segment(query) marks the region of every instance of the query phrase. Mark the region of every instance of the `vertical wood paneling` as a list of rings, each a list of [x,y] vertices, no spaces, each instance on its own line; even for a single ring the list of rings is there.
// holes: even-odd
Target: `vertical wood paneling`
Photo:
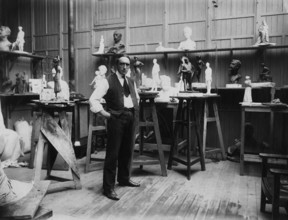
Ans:
[[[91,5],[91,0],[83,0],[79,1],[76,1],[76,20],[75,18],[76,25],[76,29],[77,31],[82,30],[90,30],[91,26],[91,16],[92,8],[91,10],[92,3]]]
[[[138,25],[142,25],[146,23],[146,1],[144,1],[130,0],[130,19],[129,21],[131,26]]]
[[[59,33],[59,12],[60,4],[58,0],[47,0],[47,33]]]
[[[125,1],[123,0],[104,0],[106,1],[101,0],[97,0],[96,4],[95,5],[95,19],[94,24],[97,25],[111,24],[120,23],[124,23],[125,21]]]
[[[38,1],[34,1],[34,10],[35,18],[38,18],[36,19],[35,20],[35,34],[37,35],[41,35],[46,34],[46,27],[47,23],[46,18],[46,0],[36,0]]]

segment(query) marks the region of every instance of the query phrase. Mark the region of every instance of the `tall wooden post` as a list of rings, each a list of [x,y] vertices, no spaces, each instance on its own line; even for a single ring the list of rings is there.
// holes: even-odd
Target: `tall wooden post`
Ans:
[[[75,81],[75,61],[74,42],[74,0],[68,0],[68,51],[69,69],[69,85],[70,91],[74,91],[76,90]]]

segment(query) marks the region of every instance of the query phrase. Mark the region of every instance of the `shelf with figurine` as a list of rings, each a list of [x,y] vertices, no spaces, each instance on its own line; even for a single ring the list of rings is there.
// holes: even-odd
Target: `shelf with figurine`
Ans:
[[[131,61],[131,73],[128,74],[135,80],[137,87],[140,91],[160,91],[159,96],[164,95],[158,99],[162,99],[168,100],[169,95],[175,95],[175,91],[183,93],[195,93],[196,90],[202,91],[206,90],[206,94],[211,94],[212,72],[212,68],[217,68],[217,64],[211,67],[208,61],[205,61],[197,54],[195,62],[191,63],[188,56],[189,53],[198,53],[227,51],[258,50],[275,49],[288,48],[288,45],[279,45],[269,42],[268,24],[264,20],[259,27],[257,40],[255,44],[247,47],[197,49],[197,45],[192,39],[192,29],[188,26],[183,29],[183,33],[185,40],[181,41],[177,49],[164,47],[160,41],[158,46],[155,51],[145,52],[127,52],[125,46],[121,39],[123,35],[116,30],[113,35],[114,44],[105,51],[104,39],[101,35],[99,50],[91,55],[96,56],[101,56],[108,57],[111,62],[111,58],[121,56],[121,54],[132,55],[151,55],[164,54],[166,64],[168,59],[166,55],[169,54],[181,54],[180,63],[177,75],[179,82],[175,82],[175,87],[171,87],[171,80],[169,76],[164,75],[160,75],[160,67],[157,63],[157,59],[153,59],[153,67],[151,71],[151,78],[147,77],[141,70],[144,64],[136,56]],[[237,59],[232,59],[228,69],[229,80],[223,89],[247,88],[247,83],[240,83],[242,76],[239,70],[241,66],[241,61]],[[269,69],[265,64],[263,60],[261,64],[263,71],[259,75],[257,82],[251,82],[251,88],[260,88],[267,87],[274,88],[275,84],[272,80]],[[200,82],[200,76],[205,66],[206,66],[205,75],[205,82]],[[110,61],[107,67],[110,68]],[[163,89],[163,84],[166,89]]]
[[[117,31],[115,31],[113,35],[114,37],[114,45],[109,48],[105,52],[104,39],[101,35],[100,43],[98,51],[91,54],[94,56],[118,56],[124,53],[128,55],[146,55],[169,54],[182,54],[183,52],[188,53],[197,53],[214,52],[229,51],[248,50],[271,49],[275,49],[288,48],[288,45],[276,45],[276,43],[269,42],[268,25],[264,19],[259,28],[259,35],[255,44],[250,46],[244,47],[213,48],[201,49],[197,49],[196,42],[191,39],[192,34],[192,30],[190,27],[186,26],[183,31],[186,40],[180,42],[178,49],[164,47],[160,41],[159,46],[155,48],[155,51],[141,52],[127,52],[124,44],[121,40],[122,34]]]
[[[0,93],[9,95],[18,94],[35,94],[29,90],[29,82],[31,77],[31,79],[35,78],[37,71],[42,66],[38,64],[46,57],[37,55],[24,51],[25,37],[25,33],[23,30],[22,26],[18,26],[18,33],[15,42],[11,43],[8,39],[11,33],[10,27],[4,26],[0,26],[0,61],[1,65],[0,72],[0,82],[1,80],[0,89]],[[31,64],[28,71],[31,73],[27,73],[26,69],[22,71],[17,71],[12,77],[10,73],[17,59],[22,57],[31,59]]]

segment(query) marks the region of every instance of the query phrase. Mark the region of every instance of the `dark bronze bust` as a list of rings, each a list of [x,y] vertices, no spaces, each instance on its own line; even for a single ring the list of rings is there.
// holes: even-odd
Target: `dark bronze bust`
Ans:
[[[240,60],[234,59],[233,59],[230,64],[229,69],[230,84],[231,83],[235,83],[233,84],[239,83],[240,80],[242,76],[238,72],[241,66],[241,64]]]
[[[123,42],[121,41],[122,37],[122,34],[120,32],[116,31],[114,31],[113,35],[114,41],[114,45],[108,49],[109,50],[105,53],[107,53],[122,54],[126,52],[125,46]]]

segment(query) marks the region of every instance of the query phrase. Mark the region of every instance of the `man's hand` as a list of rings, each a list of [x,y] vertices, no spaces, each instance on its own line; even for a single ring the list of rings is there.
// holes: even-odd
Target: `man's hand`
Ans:
[[[109,118],[111,117],[111,114],[108,112],[104,110],[101,110],[100,113],[101,115],[108,119]]]

